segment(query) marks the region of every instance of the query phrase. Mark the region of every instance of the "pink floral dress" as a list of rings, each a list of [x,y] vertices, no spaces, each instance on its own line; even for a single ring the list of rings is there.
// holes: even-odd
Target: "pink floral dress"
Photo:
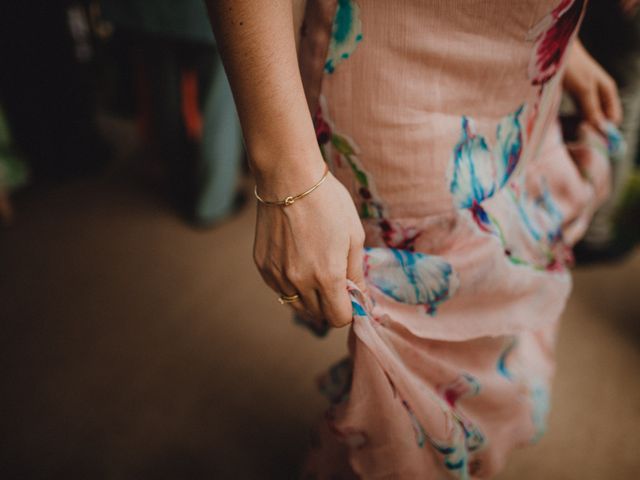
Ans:
[[[305,465],[305,478],[366,478],[429,479],[489,477],[501,469],[510,450],[537,439],[544,431],[553,366],[555,329],[570,290],[571,245],[582,235],[599,198],[606,194],[607,174],[605,153],[576,163],[565,146],[557,118],[564,55],[583,15],[584,0],[404,0],[396,2],[376,0],[309,0],[301,33],[300,65],[319,143],[333,174],[349,189],[367,233],[365,268],[368,292],[350,287],[355,318],[350,331],[349,357],[334,365],[319,383],[331,403]],[[326,324],[310,325],[318,334],[326,333]],[[595,135],[605,149],[608,140]]]

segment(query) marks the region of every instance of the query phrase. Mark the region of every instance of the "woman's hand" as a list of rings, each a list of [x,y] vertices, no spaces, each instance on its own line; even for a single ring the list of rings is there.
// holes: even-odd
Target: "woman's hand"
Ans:
[[[605,125],[607,120],[619,125],[622,119],[622,110],[616,83],[612,78],[591,56],[579,41],[575,41],[568,52],[567,65],[563,80],[563,87],[574,99],[586,120],[602,132],[606,131]]]
[[[325,182],[309,195],[286,207],[265,206],[259,202],[254,249],[254,260],[266,283],[279,295],[300,295],[301,299],[289,304],[301,315],[318,319],[326,319],[334,328],[350,324],[352,317],[351,303],[347,290],[347,279],[353,280],[364,292],[365,287],[363,275],[363,252],[364,232],[353,201],[344,187],[330,173]],[[308,185],[300,185],[299,190],[304,190]]]
[[[260,3],[260,15],[256,14],[256,0],[206,0],[217,43],[234,94],[249,159],[257,181],[258,192],[265,200],[275,200],[304,191],[313,185],[322,177],[325,166],[317,142],[311,114],[304,93],[296,52],[292,0],[272,0]],[[303,315],[327,320],[332,326],[344,326],[352,320],[352,310],[347,288],[347,277],[363,289],[363,229],[352,200],[345,188],[334,177],[330,177],[310,194],[285,207],[259,205],[258,209],[254,255],[255,261],[266,282],[280,295],[299,295],[301,299],[289,304]]]

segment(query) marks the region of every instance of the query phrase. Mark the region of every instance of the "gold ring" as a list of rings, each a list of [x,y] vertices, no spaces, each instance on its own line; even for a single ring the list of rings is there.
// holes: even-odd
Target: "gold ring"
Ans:
[[[295,301],[299,300],[300,296],[297,294],[293,294],[295,295],[281,295],[278,299],[279,303],[282,305],[295,302]]]

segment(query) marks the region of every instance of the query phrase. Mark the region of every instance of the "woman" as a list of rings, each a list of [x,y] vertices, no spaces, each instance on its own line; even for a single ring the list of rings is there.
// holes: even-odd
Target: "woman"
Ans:
[[[310,0],[306,6],[297,60],[291,0],[261,2],[259,12],[252,1],[220,0],[209,3],[212,21],[237,104],[259,196],[254,258],[267,284],[306,321],[320,330],[325,319],[335,328],[352,323],[349,358],[334,367],[321,386],[334,402],[306,469],[310,478],[342,478],[345,474],[371,478],[452,478],[488,477],[500,469],[509,450],[538,436],[543,429],[552,365],[554,331],[570,288],[569,247],[585,229],[585,212],[595,190],[580,174],[563,145],[555,119],[565,63],[564,85],[578,96],[586,117],[601,129],[620,116],[614,84],[573,39],[583,13],[584,0],[440,1]],[[325,159],[332,172],[325,175]]]

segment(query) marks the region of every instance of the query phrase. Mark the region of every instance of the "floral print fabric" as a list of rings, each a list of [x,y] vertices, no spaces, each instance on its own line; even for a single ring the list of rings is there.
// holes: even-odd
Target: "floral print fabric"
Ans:
[[[585,3],[581,0],[447,2],[355,0],[308,0],[299,59],[321,151],[332,172],[351,193],[367,234],[364,266],[367,292],[349,284],[354,320],[350,330],[349,355],[320,378],[319,386],[331,405],[321,423],[305,465],[305,478],[392,478],[405,479],[488,478],[500,470],[513,447],[537,440],[545,430],[557,323],[570,289],[571,244],[579,238],[591,210],[604,197],[607,178],[606,158],[581,144],[568,151],[556,120],[564,55],[574,38]],[[614,134],[593,142],[603,148],[616,143]],[[327,322],[311,326],[317,333],[326,334]]]

